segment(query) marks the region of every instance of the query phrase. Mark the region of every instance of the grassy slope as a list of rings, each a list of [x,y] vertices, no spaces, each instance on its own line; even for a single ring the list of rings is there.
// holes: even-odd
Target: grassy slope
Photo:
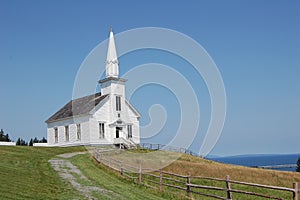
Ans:
[[[202,176],[206,176],[220,178],[225,178],[226,175],[230,175],[231,179],[239,181],[249,182],[270,185],[288,187],[293,188],[293,182],[300,182],[300,173],[281,171],[252,168],[240,166],[219,163],[212,161],[199,158],[192,156],[187,155],[183,155],[178,161],[170,165],[166,169],[174,172],[182,174],[186,174],[189,172],[194,175]]]
[[[52,168],[48,162],[48,160],[58,154],[86,150],[82,147],[62,148],[48,148],[26,147],[10,147],[0,146],[0,181],[1,185],[0,190],[0,199],[59,199],[73,199],[79,196],[68,184],[63,182],[58,175]]]
[[[71,158],[72,163],[80,169],[84,175],[90,179],[92,182],[86,185],[94,185],[99,186],[106,189],[111,190],[120,195],[126,199],[147,199],[151,200],[151,199],[155,200],[160,199],[172,199],[176,198],[176,194],[163,193],[159,193],[158,191],[141,186],[136,184],[129,180],[120,177],[120,175],[104,166],[100,165],[93,160],[89,154],[84,155],[79,155]],[[100,199],[105,198],[99,194],[98,195],[94,195]]]
[[[71,185],[60,178],[57,172],[53,170],[48,160],[59,154],[82,151],[87,150],[83,147],[54,148],[22,147],[10,147],[0,146],[0,181],[1,185],[0,190],[0,199],[44,199],[67,199],[86,199],[76,191]],[[168,195],[134,184],[127,180],[121,179],[114,173],[96,164],[88,153],[87,155],[79,155],[69,159],[92,181],[88,183],[85,183],[94,186],[99,186],[107,189],[112,190],[127,199],[173,199],[172,195]],[[104,199],[108,197],[100,193],[93,195],[99,199]]]
[[[267,185],[280,186],[292,188],[293,186],[293,182],[300,182],[300,173],[260,169],[251,168],[239,166],[218,163],[216,162],[203,159],[188,155],[180,155],[177,153],[170,152],[162,153],[157,152],[147,160],[147,155],[140,154],[143,153],[147,154],[152,152],[148,150],[131,150],[130,152],[141,153],[134,157],[127,152],[123,153],[109,154],[106,159],[112,157],[125,163],[138,167],[137,160],[141,160],[143,166],[148,168],[153,163],[153,167],[157,163],[163,163],[173,157],[179,159],[163,169],[167,171],[179,174],[186,175],[190,172],[192,176],[200,176],[220,178],[225,179],[226,174],[230,176],[231,180],[254,183],[258,183]],[[246,191],[250,191],[260,193],[271,196],[275,196],[287,199],[292,199],[292,193],[290,192],[277,191],[248,186],[243,186],[235,184],[231,184],[232,188]],[[225,183],[221,182],[195,179],[190,180],[195,184],[225,187]],[[206,193],[212,193],[223,197],[227,194],[222,191],[210,191],[198,189],[192,189],[196,191]],[[253,196],[247,196],[235,193],[233,195],[234,199],[264,199]],[[185,183],[175,183],[167,180],[165,183],[174,184],[185,188]],[[164,191],[171,191],[171,189],[164,186]],[[150,181],[146,183],[157,187],[157,185],[152,185]],[[186,182],[186,179],[180,179],[180,181]],[[154,179],[147,177],[158,182],[158,178]],[[200,199],[204,199],[202,196]]]
[[[59,176],[52,168],[48,162],[48,160],[59,154],[71,152],[84,151],[84,147],[58,148],[17,147],[0,147],[0,199],[83,199],[83,197],[67,183],[61,180]],[[186,175],[189,171],[193,175],[209,176],[223,178],[228,174],[232,179],[236,180],[273,185],[292,187],[293,182],[300,182],[300,173],[285,172],[257,169],[221,164],[189,156],[184,155],[177,161],[165,168],[165,170]],[[167,193],[163,193],[137,185],[128,180],[119,177],[118,173],[113,172],[105,167],[99,165],[95,163],[89,154],[86,155],[79,155],[69,159],[83,172],[92,182],[81,184],[89,184],[102,187],[111,190],[121,195],[126,199],[171,199],[178,197],[178,193],[170,194],[169,188],[163,187]],[[234,195],[234,199],[252,199],[238,195]],[[101,194],[94,194],[100,199],[105,199]],[[218,186],[218,183],[210,183],[206,182],[206,184],[212,184]],[[246,186],[246,190],[252,189]],[[286,198],[291,197],[283,194]],[[272,191],[267,194],[273,194]]]
[[[226,175],[230,175],[230,179],[245,182],[256,183],[268,185],[287,187],[292,188],[293,186],[293,182],[300,182],[300,173],[269,170],[253,168],[218,163],[211,161],[187,155],[183,155],[181,158],[164,169],[165,170],[184,175],[190,173],[195,176],[202,176],[220,178],[226,179],[225,178]],[[239,189],[267,194],[267,195],[278,196],[282,198],[292,199],[292,193],[288,192],[277,191],[247,186],[241,186],[232,184],[232,188]],[[234,193],[233,196],[236,199],[259,199],[258,197],[241,195],[241,194]],[[197,183],[202,184],[210,184],[214,186],[220,186],[224,187],[224,183],[223,185],[217,182],[203,181]],[[215,192],[215,194],[225,194],[221,192]]]

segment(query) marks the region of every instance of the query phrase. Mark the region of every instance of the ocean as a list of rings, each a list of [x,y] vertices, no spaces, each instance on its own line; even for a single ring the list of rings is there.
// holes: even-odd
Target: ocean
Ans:
[[[300,156],[300,154],[289,154],[285,155],[243,155],[239,156],[221,157],[212,157],[208,159],[224,163],[245,166],[252,166],[250,167],[257,166],[264,166],[277,165],[292,164],[296,164],[298,159]],[[296,171],[296,167],[292,167],[294,168],[277,168],[273,170],[288,171]]]

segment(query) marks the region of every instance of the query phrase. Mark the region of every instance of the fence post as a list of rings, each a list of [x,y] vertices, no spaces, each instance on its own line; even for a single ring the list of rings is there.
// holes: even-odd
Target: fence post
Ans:
[[[186,190],[188,198],[189,197],[191,196],[191,189],[189,184],[191,183],[190,178],[190,173],[189,171],[187,178],[187,184],[186,182],[187,189]]]
[[[142,168],[140,163],[139,168],[138,181],[140,185],[142,181]]]
[[[96,151],[96,153],[98,156],[98,160],[101,164],[101,155],[102,155],[100,151]]]
[[[123,177],[123,167],[121,167],[120,169],[120,173]]]
[[[296,183],[293,183],[294,188],[293,195],[293,200],[298,200],[298,193],[299,191],[298,186],[298,182],[294,182]]]
[[[232,195],[230,190],[231,190],[230,182],[230,178],[228,174],[226,177],[226,183],[227,197],[228,200],[232,200]]]
[[[162,186],[163,176],[161,168],[159,171],[160,173],[160,178],[159,187],[159,191],[162,191]]]

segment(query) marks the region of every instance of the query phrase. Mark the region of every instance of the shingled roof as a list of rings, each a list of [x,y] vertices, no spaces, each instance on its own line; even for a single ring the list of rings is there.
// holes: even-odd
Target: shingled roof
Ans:
[[[100,92],[95,94],[94,94],[83,97],[76,99],[70,101],[58,111],[48,119],[47,118],[46,123],[50,123],[55,121],[59,121],[68,118],[81,115],[85,115],[87,114],[98,105],[101,101],[105,99],[108,95],[102,95],[102,97]]]

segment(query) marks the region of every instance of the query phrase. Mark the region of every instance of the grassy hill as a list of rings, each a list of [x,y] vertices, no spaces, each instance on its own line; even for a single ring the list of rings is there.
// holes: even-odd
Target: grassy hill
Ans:
[[[160,165],[172,161],[169,165],[163,168],[163,171],[179,174],[185,176],[191,173],[191,176],[195,176],[219,178],[224,180],[227,174],[229,175],[231,180],[275,186],[293,188],[293,182],[300,182],[300,173],[279,171],[253,168],[219,163],[190,155],[180,154],[173,152],[141,150],[132,150],[129,151],[114,153],[103,154],[102,157],[106,159],[112,159],[117,160],[135,167],[138,168],[141,162],[143,168],[156,168]],[[290,192],[274,190],[236,184],[231,184],[232,189],[242,190],[250,192],[260,193],[269,196],[275,196],[284,199],[292,199],[292,193]],[[195,184],[225,188],[225,182],[196,178],[192,178],[190,183]],[[256,200],[265,198],[235,193],[233,195],[234,199],[243,199],[241,200],[251,199]],[[203,189],[192,189],[195,191],[204,193],[208,193],[224,197],[225,191],[218,191]],[[158,188],[158,184],[153,183],[152,181],[159,182],[159,178],[154,178],[150,176],[146,176],[143,180],[147,184]],[[177,178],[181,183],[171,181],[167,181],[163,183],[179,186],[185,188],[186,178]],[[193,195],[193,198],[198,199],[206,199],[202,196]],[[174,190],[164,186],[164,191],[169,192]],[[184,191],[179,193],[183,195],[186,193]],[[166,178],[175,178],[173,175]],[[178,158],[175,162],[173,158]],[[149,155],[149,153],[153,153],[153,155]],[[160,174],[156,173],[157,177]],[[151,179],[148,182],[147,179]]]
[[[58,154],[59,154],[77,151],[84,151],[85,149],[81,147],[63,148],[43,148],[23,147],[19,146],[15,147],[10,147],[0,146],[0,181],[1,185],[0,190],[0,199],[71,199],[75,199],[78,195],[71,186],[61,181],[59,176],[52,168],[48,162],[48,160]]]
[[[53,158],[57,158],[57,155],[72,152],[87,151],[84,147],[53,148],[23,147],[8,147],[0,146],[0,199],[87,199],[82,193],[77,191],[69,182],[61,178],[48,161]],[[99,165],[92,159],[90,154],[84,154],[68,158],[63,158],[69,161],[81,171],[87,179],[81,179],[76,173],[72,173],[78,183],[84,186],[93,188],[98,187],[103,189],[103,192],[96,191],[92,193],[93,199],[125,199],[185,199],[184,193],[177,193],[165,187],[163,192],[141,186],[136,184],[103,166]],[[175,162],[165,168],[164,170],[185,175],[189,172],[196,175],[224,178],[226,175],[230,175],[231,179],[250,182],[289,187],[292,187],[293,182],[300,182],[300,173],[284,172],[270,170],[254,169],[230,165],[221,164],[191,156],[184,155]],[[250,198],[236,198],[240,196],[235,196],[235,199],[252,199]],[[104,191],[110,191],[113,195],[108,194]]]
[[[23,147],[19,146],[13,147],[0,146],[0,199],[11,199],[15,200],[20,199],[39,199],[43,200],[47,199],[64,199],[68,200],[73,199],[88,199],[73,188],[71,184],[61,178],[57,172],[53,169],[48,161],[57,155],[67,153],[83,151],[87,150],[83,147],[64,147],[60,148],[30,147]],[[171,199],[175,196],[155,192],[157,191],[136,185],[127,180],[118,177],[115,173],[97,165],[88,153],[84,155],[79,155],[68,159],[78,167],[89,180],[90,181],[81,181],[80,184],[95,187],[100,187],[111,191],[119,197],[121,197],[117,199]],[[115,199],[114,196],[111,197],[103,192],[93,192],[93,199]]]
[[[230,175],[230,178],[234,180],[248,182],[264,184],[277,186],[288,187],[292,188],[294,182],[300,182],[300,173],[291,172],[283,171],[270,170],[257,168],[253,168],[241,166],[220,163],[188,155],[183,155],[179,160],[164,169],[171,172],[182,174],[186,174],[189,172],[194,175],[205,176],[219,178],[223,178],[227,175]]]
[[[256,183],[266,185],[278,186],[283,187],[293,188],[293,183],[296,182],[300,183],[300,173],[292,172],[281,171],[252,168],[234,165],[224,164],[187,155],[183,155],[175,162],[168,166],[163,170],[170,171],[174,173],[185,175],[189,173],[195,176],[199,176],[219,178],[225,179],[226,175],[229,175],[231,180],[239,181],[244,182]],[[292,193],[288,192],[275,190],[265,189],[254,187],[248,186],[244,186],[232,184],[231,187],[237,189],[261,193],[272,196],[277,196],[284,199],[292,199]],[[234,199],[244,199],[242,200],[250,199],[257,200],[266,198],[259,198],[259,197],[233,193]],[[199,184],[218,186],[218,183],[213,181],[201,181]],[[220,194],[220,192],[214,192],[214,194]]]

